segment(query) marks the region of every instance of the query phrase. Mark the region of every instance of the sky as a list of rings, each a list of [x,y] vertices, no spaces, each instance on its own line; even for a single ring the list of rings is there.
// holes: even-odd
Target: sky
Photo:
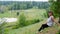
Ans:
[[[0,0],[1,1],[40,1],[47,2],[49,0]]]

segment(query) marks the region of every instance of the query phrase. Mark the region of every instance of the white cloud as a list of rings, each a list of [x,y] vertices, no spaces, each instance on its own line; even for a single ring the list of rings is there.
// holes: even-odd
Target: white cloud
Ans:
[[[0,0],[1,1],[41,1],[45,2],[46,1],[47,2],[49,0]]]

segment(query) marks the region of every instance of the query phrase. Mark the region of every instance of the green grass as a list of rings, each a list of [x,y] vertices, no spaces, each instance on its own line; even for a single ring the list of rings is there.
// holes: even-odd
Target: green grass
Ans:
[[[17,11],[21,12],[19,13],[23,12],[28,16],[26,17],[30,16],[28,17],[32,16],[30,17],[36,17],[37,15],[37,18],[40,14],[41,15],[47,11],[44,9],[29,9],[27,10],[17,10],[7,11],[6,12],[2,14],[0,12],[0,18],[5,17],[17,17],[16,12],[17,14]],[[42,16],[40,16],[40,17],[41,17]]]
[[[13,29],[11,29],[8,33],[9,34],[36,34],[37,30],[39,29],[42,24],[43,23],[45,22],[40,22],[35,24],[33,24],[22,28],[16,29],[11,30]]]
[[[35,18],[35,19],[41,19],[42,18],[43,19],[44,18],[44,15],[43,14],[46,13],[46,10],[45,9],[29,9],[29,10],[23,10],[27,18],[27,19],[34,19]],[[43,17],[43,18],[42,18]]]
[[[9,10],[8,12],[2,13],[4,14],[0,13],[0,18],[5,17],[10,17],[8,18],[12,17],[16,17],[16,12],[12,12],[12,14]]]
[[[28,20],[36,19],[40,19],[41,20],[46,18],[45,16],[44,18],[44,13],[46,13],[46,10],[44,9],[30,9],[26,10],[13,10],[12,14],[11,12],[5,12],[4,14],[0,14],[0,17],[16,17],[17,18],[16,12],[13,11],[22,11],[19,13],[24,12],[25,15]],[[45,19],[44,21],[37,23],[33,24],[23,27],[21,27],[17,29],[13,29],[10,27],[7,28],[8,32],[7,30],[7,34],[36,34],[37,31],[44,22],[45,24]],[[60,29],[60,26],[59,29],[56,25],[54,26],[53,27],[44,29],[42,33],[44,34],[48,33],[46,34],[51,34],[52,32],[55,33],[55,31]],[[8,23],[4,26],[7,26],[16,25],[17,22],[12,22],[14,23]],[[49,31],[49,33],[46,32]],[[14,26],[12,26],[12,27],[13,27]]]
[[[26,10],[13,10],[12,14],[11,12],[5,12],[4,14],[0,14],[0,18],[1,17],[16,17],[17,19],[16,12],[13,11],[22,11],[19,13],[21,14],[21,12],[25,12],[24,13],[26,17],[27,19],[28,20],[39,19],[39,20],[46,19],[44,17],[44,13],[46,13],[46,10],[44,9],[30,9]],[[15,22],[11,23],[7,23],[6,26],[14,25],[18,22],[13,23]],[[2,16],[2,15],[3,15],[4,16]]]
[[[36,34],[36,33],[41,26],[41,25],[45,23],[46,20],[45,19],[44,21],[37,23],[27,26],[21,28],[15,29],[10,29],[10,32],[9,30],[7,34]],[[41,34],[56,34],[60,28],[60,25],[59,27],[56,25],[53,26],[48,28],[46,28],[39,34],[43,33]]]
[[[46,13],[46,10],[44,9],[30,9],[26,10],[13,10],[12,14],[10,11],[9,13],[9,11],[3,14],[0,14],[0,17],[15,17],[17,18],[16,12],[13,11],[22,11],[19,13],[24,12],[25,16],[26,16],[27,20],[37,19],[41,20],[46,18],[45,16],[44,18],[44,13]],[[45,21],[41,22],[27,26],[17,29],[13,29],[9,27],[8,29],[7,27],[8,31],[9,29],[8,34],[36,34],[36,32],[40,27],[42,24],[43,23],[45,23],[43,22]],[[13,23],[7,23],[6,26],[8,26],[15,25],[17,22]],[[2,15],[3,15],[4,16],[2,16]]]

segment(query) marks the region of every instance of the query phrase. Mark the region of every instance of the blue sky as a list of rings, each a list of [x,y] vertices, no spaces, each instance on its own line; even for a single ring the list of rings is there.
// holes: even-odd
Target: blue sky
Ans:
[[[40,1],[47,2],[49,0],[0,0],[1,1]]]

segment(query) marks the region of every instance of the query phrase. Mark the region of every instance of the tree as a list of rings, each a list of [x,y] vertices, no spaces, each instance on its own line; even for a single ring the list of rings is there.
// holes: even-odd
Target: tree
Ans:
[[[50,10],[52,10],[55,14],[55,15],[59,17],[59,24],[60,22],[60,0],[49,0],[51,5]]]

